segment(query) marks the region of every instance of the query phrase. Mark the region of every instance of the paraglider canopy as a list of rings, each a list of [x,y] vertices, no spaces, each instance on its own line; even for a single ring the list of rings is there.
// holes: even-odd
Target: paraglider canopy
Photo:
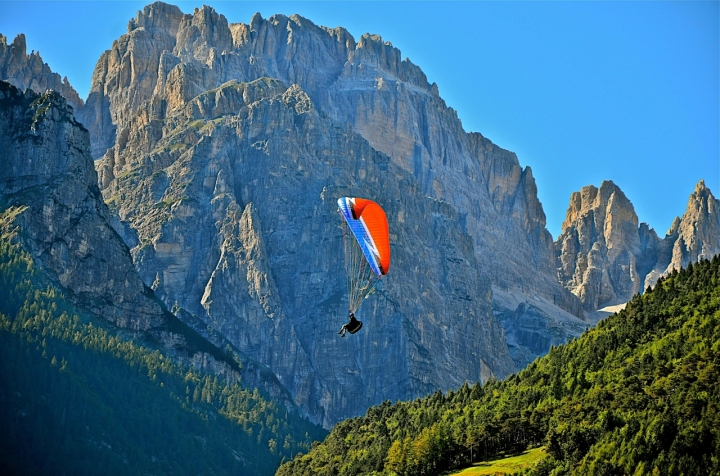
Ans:
[[[344,249],[349,300],[349,312],[354,313],[367,295],[371,292],[379,280],[388,273],[390,266],[390,251],[389,228],[385,211],[375,202],[364,198],[341,197],[338,201],[339,210],[342,217]]]

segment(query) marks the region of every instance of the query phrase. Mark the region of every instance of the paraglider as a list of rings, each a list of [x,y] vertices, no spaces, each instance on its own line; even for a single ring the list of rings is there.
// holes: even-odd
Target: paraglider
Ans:
[[[356,319],[354,315],[363,301],[372,291],[380,280],[388,273],[390,265],[390,252],[389,229],[386,215],[384,211],[376,202],[361,198],[341,197],[338,202],[339,211],[341,216],[348,297],[348,314],[349,322],[342,327],[339,334],[344,337],[346,332],[355,333],[362,327],[362,322]]]

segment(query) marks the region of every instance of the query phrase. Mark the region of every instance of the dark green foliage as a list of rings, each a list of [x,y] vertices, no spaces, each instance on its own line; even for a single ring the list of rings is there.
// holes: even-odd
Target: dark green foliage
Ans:
[[[48,284],[29,256],[6,235],[0,241],[0,429],[0,473],[29,475],[134,474],[271,474],[282,461],[302,450],[308,451],[311,440],[325,436],[320,428],[276,405],[258,392],[178,364],[158,350],[140,344],[136,336],[124,334],[78,311],[54,288]]]
[[[552,348],[549,354],[502,382],[492,380],[483,385],[465,386],[444,396],[440,391],[426,398],[371,408],[364,417],[348,420],[337,425],[322,444],[315,445],[311,452],[281,466],[277,475],[343,475],[366,474],[430,475],[466,465],[471,461],[485,460],[544,444],[549,455],[526,474],[541,475],[621,475],[625,474],[694,475],[720,474],[720,257],[710,262],[704,261],[661,280],[654,289],[634,297],[625,310],[608,318],[567,345]]]

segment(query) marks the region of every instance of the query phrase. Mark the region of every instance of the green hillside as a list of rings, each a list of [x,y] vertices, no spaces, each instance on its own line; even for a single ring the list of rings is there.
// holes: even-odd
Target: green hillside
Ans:
[[[369,409],[364,417],[351,419],[338,424],[321,444],[315,445],[310,452],[281,466],[276,475],[347,475],[366,474],[433,475],[470,465],[471,461],[485,461],[544,445],[548,455],[524,474],[541,475],[643,475],[699,475],[720,474],[720,259],[716,257],[712,262],[705,261],[668,277],[642,296],[636,296],[623,311],[608,318],[569,344],[551,349],[550,353],[504,381],[490,381],[483,385],[467,385],[444,396],[441,392],[411,402],[386,403]]]
[[[13,242],[13,233],[5,231],[0,242],[0,429],[0,474],[33,475],[95,475],[100,473],[118,475],[272,474],[281,462],[302,450],[308,451],[311,440],[325,436],[323,430],[265,397],[261,393],[181,365],[137,336],[116,329],[74,308],[34,265],[29,255]]]

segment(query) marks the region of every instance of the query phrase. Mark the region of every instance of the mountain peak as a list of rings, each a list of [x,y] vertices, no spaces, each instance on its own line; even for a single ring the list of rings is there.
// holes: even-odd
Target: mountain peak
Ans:
[[[688,206],[688,210],[693,208],[692,204],[697,204],[694,208],[705,211],[705,213],[712,213],[713,206],[716,201],[710,189],[705,184],[704,180],[700,180],[689,198]]]
[[[701,259],[709,259],[720,252],[720,200],[715,199],[709,188],[705,185],[704,180],[700,180],[689,198],[687,207],[677,227],[678,237],[674,244],[672,252],[672,260],[667,269],[669,271],[673,269],[679,269]]]
[[[687,208],[682,218],[676,217],[662,241],[653,230],[638,221],[633,205],[617,185],[608,180],[602,182],[599,190],[592,186],[583,187],[581,191],[573,193],[561,234],[556,243],[556,252],[559,275],[565,286],[583,300],[587,311],[591,312],[605,306],[627,301],[633,294],[654,285],[657,279],[673,269],[679,269],[702,258],[708,259],[720,252],[720,202],[715,199],[703,180],[699,181],[689,198]]]
[[[562,233],[580,217],[592,213],[598,213],[602,210],[605,210],[604,215],[609,217],[609,211],[611,208],[621,212],[626,219],[637,222],[637,217],[633,218],[635,214],[633,206],[622,190],[612,180],[604,180],[599,189],[595,186],[591,184],[584,187],[578,192],[573,192],[571,196],[570,204],[566,213],[566,218],[562,225]]]
[[[706,201],[713,199],[714,197],[712,193],[705,183],[702,178],[696,185],[693,193],[691,199],[694,197],[697,199],[702,199]]]
[[[599,189],[591,184],[572,194],[562,231],[555,244],[560,280],[566,287],[583,301],[586,311],[591,312],[607,305],[624,303],[633,295],[641,290],[642,283],[638,278],[638,263],[642,250],[639,221],[632,204],[614,182],[607,180],[602,182]],[[657,237],[654,231],[642,229],[646,241]]]
[[[611,190],[615,191],[616,190],[620,190],[620,188],[611,180],[602,180],[600,189]]]
[[[7,81],[22,90],[29,89],[41,94],[48,90],[57,90],[77,112],[83,107],[83,101],[65,77],[64,81],[59,74],[53,72],[48,64],[44,63],[39,53],[34,51],[27,55],[26,36],[20,32],[9,46],[7,42],[7,38],[0,34],[0,80]]]
[[[172,26],[177,24],[184,15],[179,7],[158,1],[144,7],[142,11],[138,11],[136,17],[128,22],[127,32],[130,33],[136,29],[140,28],[144,28],[148,30],[155,28],[172,29]]]
[[[11,45],[16,48],[24,54],[26,51],[26,37],[23,33],[19,33],[15,38],[12,43]]]

